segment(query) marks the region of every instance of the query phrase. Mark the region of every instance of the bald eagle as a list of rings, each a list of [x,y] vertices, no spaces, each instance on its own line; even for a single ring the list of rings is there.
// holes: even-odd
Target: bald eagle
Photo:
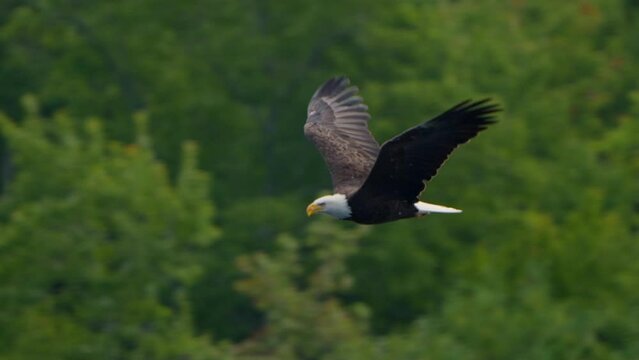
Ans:
[[[332,179],[334,194],[317,198],[306,209],[308,217],[318,213],[325,213],[337,218],[363,224],[376,224],[433,213],[458,213],[462,210],[419,201],[418,197],[425,187],[424,183],[431,179],[452,151],[459,145],[467,142],[495,121],[493,115],[501,109],[488,99],[473,102],[469,100],[462,102],[429,121],[409,129],[386,142],[380,147],[368,129],[369,113],[355,86],[351,86],[348,77],[333,77],[319,87],[310,100],[304,134],[317,148],[325,161]]]

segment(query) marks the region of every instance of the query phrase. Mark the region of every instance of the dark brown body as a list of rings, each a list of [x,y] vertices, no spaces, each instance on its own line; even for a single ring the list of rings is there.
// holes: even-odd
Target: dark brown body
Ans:
[[[346,219],[361,224],[379,224],[407,218],[412,218],[418,216],[418,211],[411,201],[389,201],[385,199],[369,199],[365,201],[352,201],[348,198],[348,203],[353,215]]]

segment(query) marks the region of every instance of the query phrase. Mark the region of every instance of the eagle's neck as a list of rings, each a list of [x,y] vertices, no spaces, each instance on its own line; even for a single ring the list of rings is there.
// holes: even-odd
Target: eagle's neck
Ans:
[[[336,218],[341,219],[345,219],[350,218],[352,213],[346,197],[344,194],[334,194],[319,198],[316,201],[324,204],[324,212]]]

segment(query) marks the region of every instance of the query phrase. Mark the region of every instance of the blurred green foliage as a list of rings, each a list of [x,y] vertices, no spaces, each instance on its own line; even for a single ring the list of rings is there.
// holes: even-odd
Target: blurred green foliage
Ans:
[[[459,359],[636,359],[639,353],[639,5],[627,0],[528,1],[466,0],[292,1],[286,0],[81,2],[65,0],[0,1],[0,180],[0,359]],[[363,228],[328,219],[306,220],[303,207],[320,193],[330,191],[329,177],[317,152],[301,135],[307,100],[321,82],[335,74],[349,75],[360,88],[372,112],[371,130],[381,142],[466,98],[493,97],[506,108],[499,123],[457,152],[423,194],[425,200],[465,209],[463,215],[431,217]]]
[[[203,268],[202,250],[219,234],[212,225],[212,207],[209,200],[206,175],[195,169],[195,149],[192,144],[185,147],[182,166],[175,185],[170,185],[165,167],[158,163],[149,147],[147,134],[141,131],[135,144],[125,145],[105,140],[99,120],[87,120],[82,132],[62,112],[50,120],[40,119],[35,112],[33,99],[27,98],[30,112],[21,127],[5,118],[0,118],[3,134],[8,141],[16,174],[0,203],[1,232],[0,237],[0,276],[2,283],[0,294],[0,355],[12,359],[148,358],[169,359],[186,354],[201,359],[209,344],[194,336],[186,292]]]

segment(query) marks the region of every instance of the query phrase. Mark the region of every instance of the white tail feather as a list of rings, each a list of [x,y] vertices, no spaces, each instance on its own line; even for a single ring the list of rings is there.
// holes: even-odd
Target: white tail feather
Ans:
[[[414,204],[420,215],[431,213],[460,213],[463,211],[461,210],[449,207],[438,205],[422,202],[421,201]]]

